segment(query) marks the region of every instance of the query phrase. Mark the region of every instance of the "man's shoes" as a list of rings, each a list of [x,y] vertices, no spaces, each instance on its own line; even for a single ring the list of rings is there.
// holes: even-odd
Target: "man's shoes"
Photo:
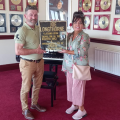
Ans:
[[[35,105],[31,105],[31,109],[35,109],[39,112],[45,112],[46,110],[46,109],[42,107],[37,104]]]
[[[65,111],[67,114],[70,114],[76,110],[78,110],[78,106],[75,106],[73,105]]]
[[[86,110],[81,111],[80,109],[76,112],[78,113],[76,113],[71,117],[75,120],[77,120],[81,119],[87,115],[87,114]]]
[[[26,119],[33,120],[34,118],[30,111],[28,109],[23,111],[22,112],[22,113]]]

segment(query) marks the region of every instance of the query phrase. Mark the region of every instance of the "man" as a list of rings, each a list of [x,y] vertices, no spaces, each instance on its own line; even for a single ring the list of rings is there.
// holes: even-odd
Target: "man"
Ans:
[[[60,0],[57,5],[57,8],[60,9],[62,8],[63,3],[64,2]]]
[[[56,0],[56,1],[52,0],[49,1],[51,4],[49,4],[49,10],[51,11],[49,12],[49,20],[66,20],[67,21],[68,15],[67,14],[68,14],[67,11],[65,10],[65,8],[63,8],[63,3],[65,7],[65,5],[62,0]],[[66,4],[67,2],[65,2]],[[68,7],[66,6],[66,7]],[[67,8],[66,9],[67,9]]]
[[[33,115],[31,113],[28,108],[28,93],[29,93],[32,81],[33,79],[32,96],[31,109],[35,109],[40,112],[44,112],[47,110],[44,108],[39,106],[37,102],[38,102],[38,98],[39,92],[42,82],[44,70],[44,61],[42,58],[45,51],[41,49],[39,43],[40,45],[39,34],[39,29],[36,25],[38,18],[38,11],[36,6],[32,6],[28,5],[25,10],[25,14],[24,16],[26,20],[24,24],[21,28],[19,28],[14,37],[15,43],[15,51],[16,55],[20,55],[20,63],[19,65],[22,78],[22,83],[20,95],[21,102],[22,108],[22,113],[25,117],[27,119],[34,119]]]

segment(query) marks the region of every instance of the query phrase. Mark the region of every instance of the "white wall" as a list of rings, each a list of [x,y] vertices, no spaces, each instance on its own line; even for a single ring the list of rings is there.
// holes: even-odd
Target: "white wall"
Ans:
[[[115,15],[115,8],[116,0],[112,0],[112,7],[110,12],[103,12],[97,13],[99,12],[94,12],[94,6],[95,0],[92,0],[92,12],[90,13],[84,13],[86,14],[90,14],[91,16],[91,29],[89,30],[84,30],[85,32],[89,34],[90,37],[95,38],[107,39],[120,41],[120,36],[118,35],[112,35],[113,19],[114,18],[120,18],[120,15]],[[14,44],[14,40],[0,40],[0,65],[16,63],[15,57]],[[110,21],[110,27],[109,31],[107,31],[93,30],[93,15],[95,15],[96,14],[111,14]],[[93,68],[94,66],[94,48],[97,47],[102,47],[120,50],[120,47],[118,46],[110,45],[95,43],[91,43],[91,46],[89,52],[89,58],[90,64]],[[10,33],[9,22],[9,14],[23,14],[24,16],[24,11],[22,12],[17,12],[9,11],[9,0],[5,0],[6,4],[6,10],[4,11],[0,11],[0,13],[4,13],[6,14],[7,22],[7,33],[1,34],[0,32],[0,35],[13,35],[13,33]],[[39,14],[39,20],[46,20],[46,0],[39,0],[39,11],[38,16]],[[71,9],[72,10],[71,15],[76,11],[78,10],[78,0],[72,0]],[[26,0],[23,0],[24,4],[23,3],[23,8],[25,8],[26,4]],[[71,30],[73,29],[69,30],[67,31],[69,32],[73,31]]]
[[[0,40],[0,65],[9,64],[16,63],[15,56],[15,48],[14,45],[15,47],[14,40]]]
[[[6,40],[0,40],[0,65],[9,64],[17,63],[15,57],[15,47],[14,47],[15,45],[14,40],[10,39]],[[10,21],[9,17],[9,14],[20,14],[24,15],[24,9],[26,5],[26,0],[23,0],[23,12],[11,11],[9,11],[9,0],[5,0],[5,10],[0,10],[0,13],[5,13],[6,15],[6,19],[7,33],[0,33],[0,35],[14,35],[14,33],[10,33],[10,24],[9,19]],[[39,11],[38,16],[39,20],[45,20],[46,18],[46,13],[45,15],[46,11],[46,1],[44,0],[39,0]],[[23,20],[25,20],[24,18]]]

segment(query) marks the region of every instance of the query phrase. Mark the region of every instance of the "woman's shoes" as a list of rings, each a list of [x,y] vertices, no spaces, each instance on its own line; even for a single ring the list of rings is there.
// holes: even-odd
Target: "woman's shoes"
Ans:
[[[86,110],[81,111],[80,109],[76,112],[78,113],[75,113],[72,117],[73,119],[78,120],[86,116],[87,114]]]
[[[78,110],[78,106],[75,106],[73,105],[65,111],[67,114],[71,114],[72,113],[76,110]]]

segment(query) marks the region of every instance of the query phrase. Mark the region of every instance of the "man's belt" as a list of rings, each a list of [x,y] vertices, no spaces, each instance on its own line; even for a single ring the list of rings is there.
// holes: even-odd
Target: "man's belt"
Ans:
[[[39,63],[41,60],[42,59],[35,60],[31,60],[20,57],[21,59],[31,62]]]

